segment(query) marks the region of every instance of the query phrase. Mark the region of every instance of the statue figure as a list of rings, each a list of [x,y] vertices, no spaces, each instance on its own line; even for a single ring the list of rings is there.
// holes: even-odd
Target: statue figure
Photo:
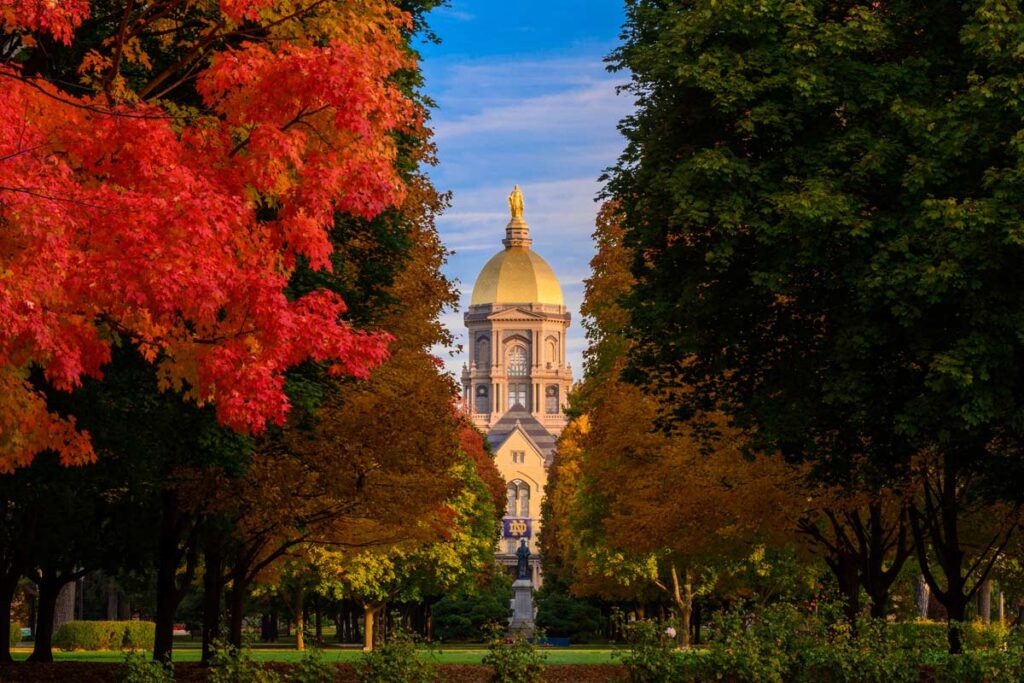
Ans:
[[[517,184],[516,184],[511,194],[509,195],[508,200],[511,216],[513,220],[523,218],[524,204],[523,195]]]
[[[530,552],[525,539],[521,541],[520,547],[516,550],[517,562],[517,579],[523,579],[530,580],[530,575],[528,563],[529,562]]]

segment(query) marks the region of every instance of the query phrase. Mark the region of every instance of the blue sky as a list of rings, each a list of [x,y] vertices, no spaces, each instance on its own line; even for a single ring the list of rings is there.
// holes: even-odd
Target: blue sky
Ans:
[[[499,250],[508,218],[506,197],[517,182],[525,195],[525,217],[531,228],[534,249],[550,263],[559,279],[574,322],[569,330],[568,359],[578,380],[582,370],[581,355],[585,342],[579,320],[582,285],[593,250],[590,237],[598,207],[594,199],[600,188],[597,177],[617,159],[624,143],[615,125],[630,109],[629,98],[615,93],[624,76],[606,73],[603,59],[616,44],[624,15],[621,0],[510,0],[453,0],[450,6],[432,13],[430,24],[442,41],[440,45],[420,45],[428,95],[439,105],[431,116],[441,163],[430,172],[438,188],[453,192],[453,205],[437,224],[443,240],[454,252],[446,272],[459,281],[463,309],[446,317],[448,327],[461,336],[462,318],[476,276],[488,258]],[[465,356],[444,357],[450,370],[460,370]]]

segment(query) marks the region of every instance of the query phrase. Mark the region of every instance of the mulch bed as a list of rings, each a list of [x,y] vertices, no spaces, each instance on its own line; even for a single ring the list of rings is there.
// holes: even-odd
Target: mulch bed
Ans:
[[[111,683],[116,681],[119,664],[91,662],[60,662],[44,664],[23,662],[14,664],[0,664],[0,681],[16,683]],[[549,665],[545,672],[545,680],[551,683],[621,683],[627,680],[625,669],[619,665]],[[438,681],[445,683],[486,683],[490,681],[492,670],[487,666],[446,664],[438,666],[439,675]],[[184,683],[203,683],[206,679],[206,669],[196,663],[180,663],[175,666],[175,680]],[[353,665],[340,663],[335,683],[357,683],[357,678]],[[270,663],[271,667],[286,673],[292,665],[281,663]]]

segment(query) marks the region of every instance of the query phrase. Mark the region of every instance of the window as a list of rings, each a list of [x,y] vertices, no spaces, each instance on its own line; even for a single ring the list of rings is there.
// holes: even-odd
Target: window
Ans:
[[[524,408],[528,408],[528,393],[529,385],[525,383],[514,383],[508,385],[508,407],[511,408],[516,406]]]
[[[525,451],[513,451],[511,452],[513,463],[525,463]]]
[[[523,346],[515,345],[509,351],[507,357],[507,372],[510,377],[523,377],[527,375],[528,371],[528,363],[526,351]]]
[[[545,359],[549,366],[557,365],[558,361],[557,346],[557,339],[554,337],[547,337],[545,344]]]
[[[489,341],[486,336],[482,336],[477,339],[476,350],[476,358],[475,362],[478,367],[490,367],[491,363],[490,354]]]
[[[517,508],[520,517],[530,517],[529,505],[530,499],[530,489],[529,484],[520,480],[514,480],[508,484],[507,491],[507,503],[506,516],[512,517],[516,516]]]
[[[559,395],[558,386],[554,385],[546,386],[545,395],[545,410],[547,414],[557,414],[559,411]]]
[[[476,413],[491,413],[488,393],[488,387],[482,384],[477,386],[474,405]]]
[[[510,538],[506,540],[506,550],[507,554],[515,554],[517,550],[517,544],[516,539]]]

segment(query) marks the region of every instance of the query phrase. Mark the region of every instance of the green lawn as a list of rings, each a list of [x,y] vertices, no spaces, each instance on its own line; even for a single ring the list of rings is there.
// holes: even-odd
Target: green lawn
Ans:
[[[618,662],[611,656],[614,650],[606,648],[589,648],[585,646],[545,649],[548,664],[613,664]],[[422,653],[423,657],[431,657],[439,664],[479,664],[486,651],[483,647],[460,646],[442,647],[432,651],[424,649]],[[55,649],[54,656],[57,661],[121,662],[124,657],[123,653],[115,651],[92,651],[62,652]],[[303,655],[296,650],[262,645],[253,648],[252,655],[256,660],[294,662],[299,661]],[[324,651],[324,659],[333,662],[356,662],[362,654],[358,649],[345,649],[328,647]],[[200,649],[191,643],[176,644],[173,659],[179,662],[199,661]],[[13,651],[15,660],[24,660],[30,652],[29,648],[18,648]]]

